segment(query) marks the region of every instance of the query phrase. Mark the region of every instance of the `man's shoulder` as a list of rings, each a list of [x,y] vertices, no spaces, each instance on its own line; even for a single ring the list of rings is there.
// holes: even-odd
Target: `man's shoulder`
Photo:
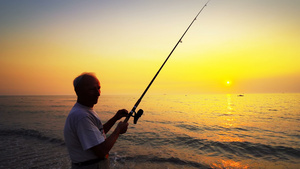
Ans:
[[[77,104],[75,104],[71,110],[69,114],[69,118],[80,120],[81,119],[89,116],[89,113],[87,109],[85,109]]]
[[[71,110],[69,114],[69,118],[76,119],[76,121],[86,118],[89,119],[99,118],[95,112],[91,109],[81,105],[78,103],[76,103]]]

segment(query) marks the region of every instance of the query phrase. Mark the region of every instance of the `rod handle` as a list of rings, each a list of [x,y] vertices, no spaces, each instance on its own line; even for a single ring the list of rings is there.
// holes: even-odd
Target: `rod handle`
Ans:
[[[130,112],[126,117],[124,121],[123,122],[127,123],[129,119],[133,114],[135,112],[136,106],[134,106]]]
[[[131,115],[127,115],[126,119],[122,122],[127,123]]]

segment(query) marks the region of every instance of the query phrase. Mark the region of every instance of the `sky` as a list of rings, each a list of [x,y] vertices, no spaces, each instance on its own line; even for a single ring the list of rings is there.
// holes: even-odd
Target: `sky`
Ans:
[[[53,0],[49,1],[33,0],[0,0],[0,95],[74,95],[72,80],[83,72],[94,72],[100,81],[102,94],[110,95],[127,94],[140,95],[145,89],[155,74],[195,16],[207,1],[201,0],[153,0],[149,1],[133,0],[84,0]],[[300,0],[211,0],[198,17],[170,58],[149,90],[148,94],[197,94],[240,93],[300,93]]]

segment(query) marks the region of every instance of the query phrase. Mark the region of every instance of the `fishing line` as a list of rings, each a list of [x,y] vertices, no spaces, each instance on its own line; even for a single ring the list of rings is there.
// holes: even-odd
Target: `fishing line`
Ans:
[[[134,117],[134,124],[136,124],[138,119],[140,118],[143,113],[143,110],[141,109],[136,113],[135,111],[138,106],[152,84],[161,70],[164,66],[165,64],[168,60],[178,45],[180,43],[181,43],[183,38],[194,22],[205,7],[206,7],[210,0],[209,0],[201,9],[192,21],[181,37],[176,44],[164,62],[155,75],[143,93],[137,101],[128,115],[124,121],[124,122],[128,122],[128,121],[131,116]]]

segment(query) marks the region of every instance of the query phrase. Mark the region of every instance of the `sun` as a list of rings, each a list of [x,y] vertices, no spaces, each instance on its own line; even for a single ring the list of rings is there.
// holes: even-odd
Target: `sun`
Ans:
[[[230,81],[226,81],[226,85],[229,86],[233,83]]]

